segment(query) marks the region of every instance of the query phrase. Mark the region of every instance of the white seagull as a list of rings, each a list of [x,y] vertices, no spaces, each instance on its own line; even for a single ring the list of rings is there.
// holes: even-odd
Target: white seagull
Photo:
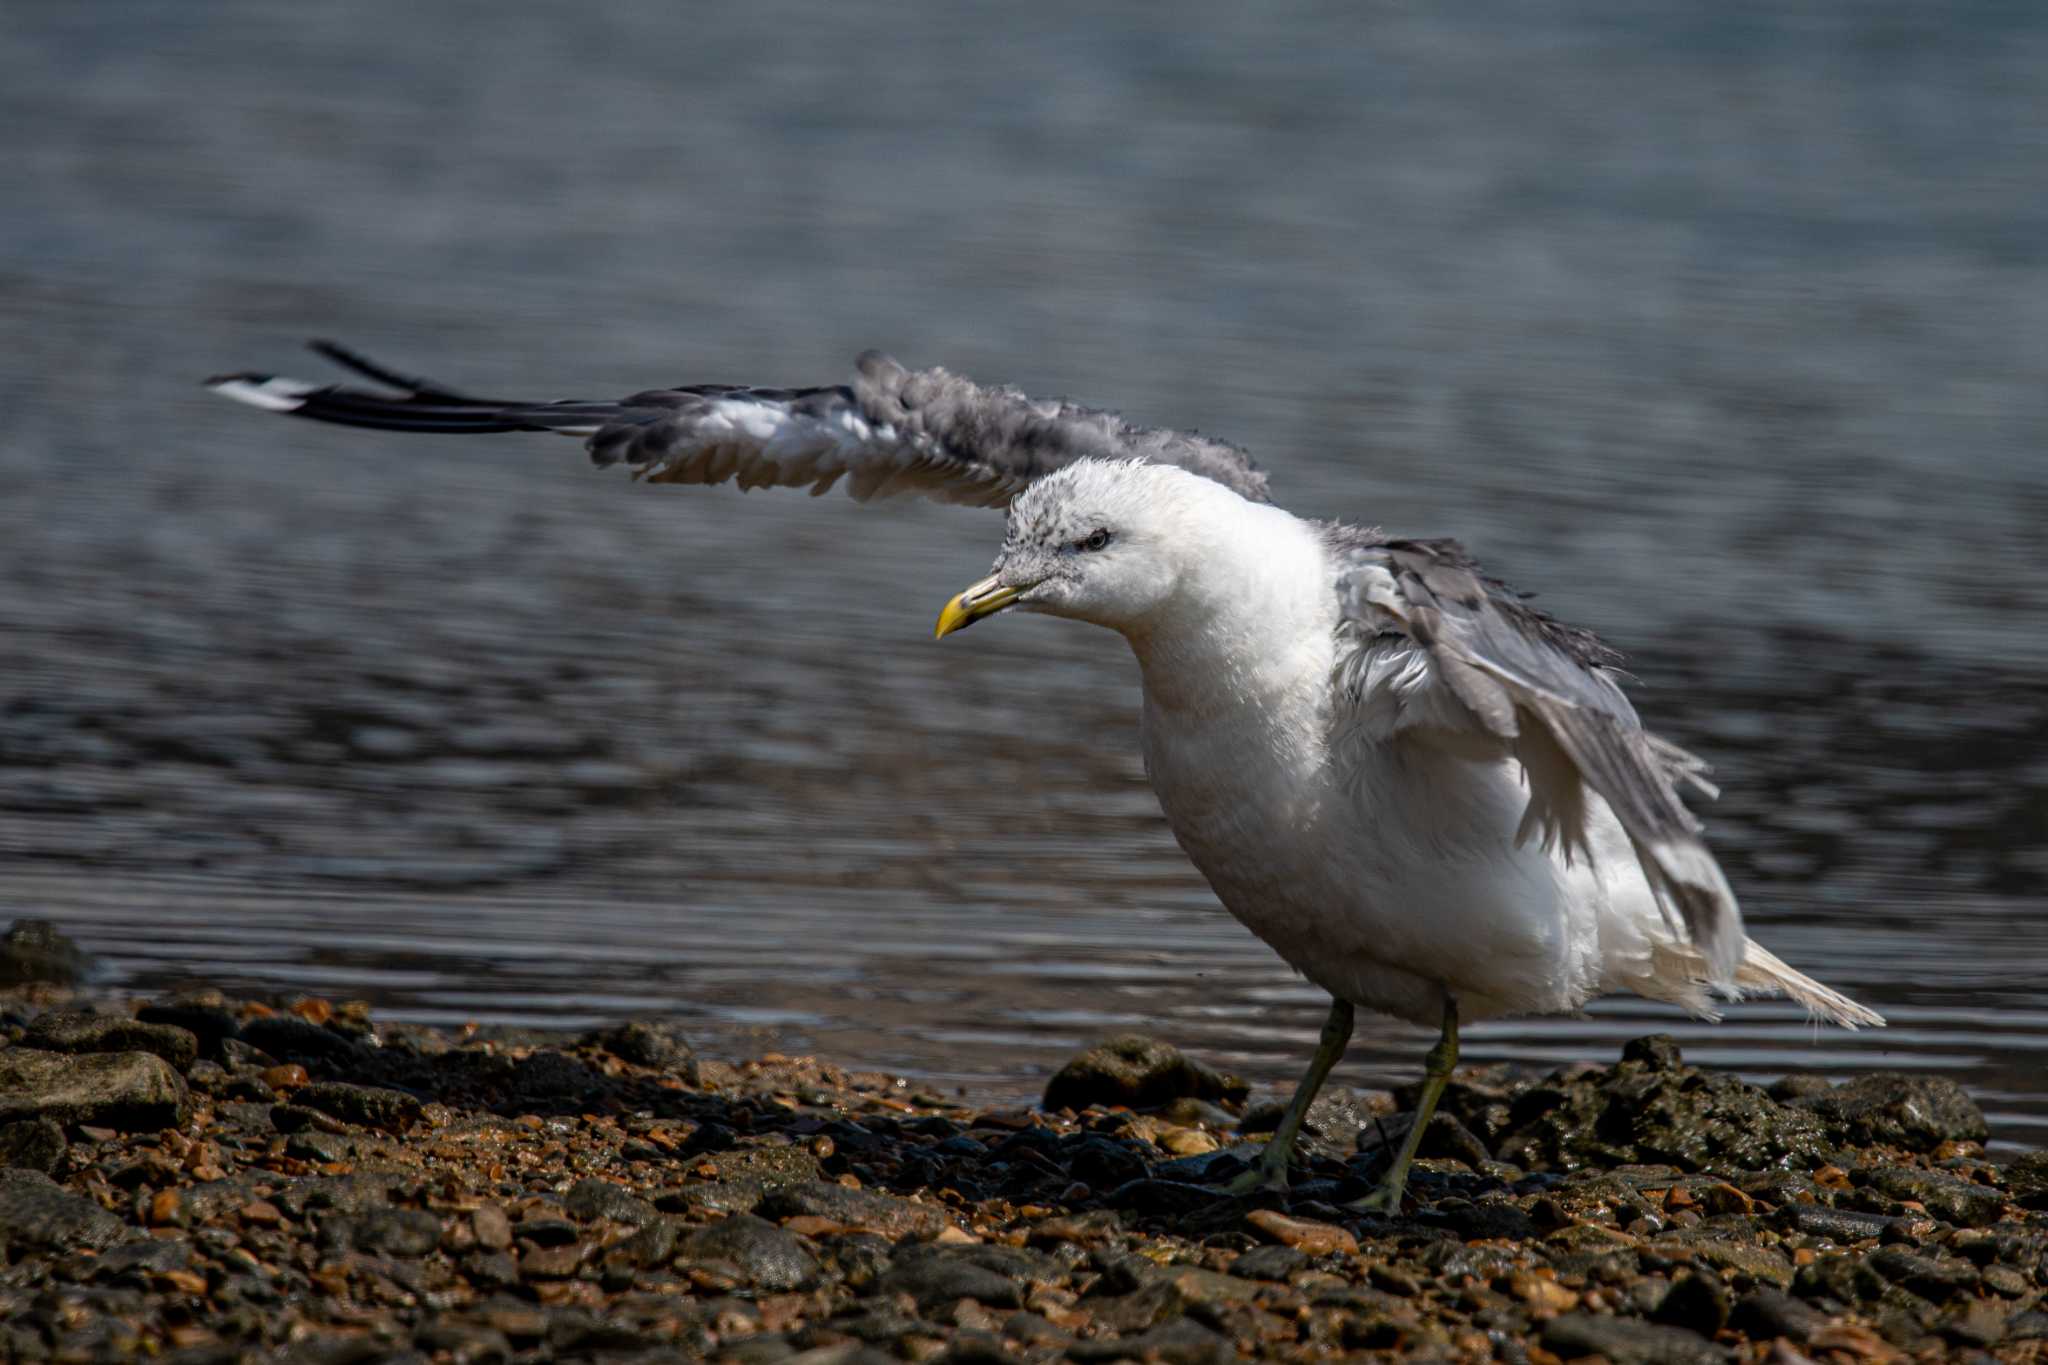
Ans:
[[[1589,632],[1557,622],[1487,575],[1455,541],[1386,538],[1374,530],[1300,518],[1270,504],[1266,477],[1240,449],[1203,436],[1137,428],[1115,416],[865,354],[850,385],[794,389],[705,385],[653,390],[610,402],[525,403],[476,398],[392,372],[329,342],[314,348],[393,393],[242,374],[208,381],[223,396],[296,417],[382,429],[450,433],[546,431],[583,437],[597,465],[624,464],[647,482],[804,487],[821,494],[844,476],[857,501],[912,491],[945,502],[1007,508],[1007,533],[991,574],[947,601],[936,626],[941,638],[1004,609],[1045,613],[1108,626],[1128,640],[1142,672],[1141,745],[1148,774],[1175,837],[1233,916],[1333,998],[1318,1048],[1274,1135],[1233,1190],[1285,1183],[1292,1147],[1315,1095],[1348,1044],[1356,1005],[1439,1029],[1415,1119],[1369,1208],[1398,1210],[1410,1164],[1457,1059],[1460,1019],[1575,1012],[1600,993],[1629,991],[1715,1018],[1709,995],[1786,994],[1819,1018],[1851,1028],[1884,1023],[1879,1015],[1796,971],[1746,936],[1737,902],[1679,788],[1715,795],[1700,759],[1644,730],[1618,682],[1619,656]]]

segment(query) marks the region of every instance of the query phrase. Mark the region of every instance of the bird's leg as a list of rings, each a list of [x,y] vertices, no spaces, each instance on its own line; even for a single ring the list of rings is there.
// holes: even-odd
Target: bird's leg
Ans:
[[[1230,1194],[1239,1195],[1270,1187],[1284,1189],[1293,1147],[1311,1106],[1328,1075],[1347,1049],[1353,1028],[1354,1008],[1347,1000],[1334,999],[1322,1028],[1318,1047],[1271,1139],[1266,1143],[1253,1167],[1223,1187]]]
[[[1409,1169],[1458,1059],[1458,1016],[1455,998],[1446,992],[1440,1037],[1426,1056],[1424,1081],[1415,1117],[1391,1168],[1377,1190],[1350,1205],[1354,1210],[1399,1213]]]

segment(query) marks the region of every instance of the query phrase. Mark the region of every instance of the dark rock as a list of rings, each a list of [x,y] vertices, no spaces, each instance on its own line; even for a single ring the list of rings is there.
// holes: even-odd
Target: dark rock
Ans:
[[[2048,1341],[2048,1311],[2037,1309],[2014,1314],[2006,1323],[2004,1341]]]
[[[283,1014],[252,1019],[242,1025],[238,1042],[278,1061],[306,1064],[347,1064],[360,1056],[363,1050],[358,1044],[335,1032],[295,1016]],[[234,1049],[224,1047],[224,1053],[232,1057]]]
[[[694,1052],[678,1031],[666,1023],[638,1020],[631,1020],[611,1028],[584,1035],[584,1044],[604,1049],[622,1060],[636,1065],[673,1071],[683,1070],[694,1057]]]
[[[814,1180],[771,1191],[760,1203],[759,1212],[768,1218],[783,1219],[803,1215],[820,1217],[856,1227],[872,1229],[893,1239],[934,1236],[953,1221],[938,1207],[867,1189],[851,1189],[832,1183]]]
[[[209,1057],[219,1057],[222,1042],[239,1036],[239,1024],[234,1014],[223,1005],[193,1001],[172,1000],[147,1004],[136,1011],[137,1021],[180,1028],[194,1035],[202,1054]]]
[[[632,1234],[606,1248],[605,1257],[607,1265],[622,1265],[637,1269],[649,1269],[666,1263],[672,1258],[685,1225],[676,1219],[657,1215],[642,1225]]]
[[[1045,1108],[1081,1110],[1093,1105],[1146,1108],[1185,1098],[1240,1101],[1249,1093],[1248,1083],[1185,1056],[1169,1043],[1140,1035],[1125,1035],[1105,1041],[1069,1060],[1049,1081],[1044,1097]]]
[[[14,1121],[0,1127],[0,1167],[20,1168],[52,1176],[65,1155],[67,1144],[62,1128],[48,1117]]]
[[[92,1267],[93,1278],[111,1279],[126,1275],[186,1269],[190,1262],[191,1245],[182,1239],[155,1239],[130,1242],[110,1247],[95,1260]]]
[[[1690,1273],[1680,1275],[1658,1303],[1651,1316],[1654,1321],[1688,1330],[1711,1340],[1728,1322],[1731,1314],[1731,1295],[1719,1277],[1711,1274]]]
[[[1230,1265],[1230,1273],[1235,1276],[1258,1280],[1283,1281],[1290,1275],[1308,1265],[1310,1258],[1303,1252],[1284,1245],[1268,1245],[1254,1248],[1238,1256]]]
[[[405,1132],[423,1116],[423,1106],[419,1100],[404,1092],[381,1087],[332,1082],[303,1085],[292,1093],[295,1104],[322,1112],[348,1123],[395,1132]]]
[[[1180,1318],[1135,1336],[1073,1342],[1065,1348],[1068,1358],[1079,1361],[1099,1361],[1130,1360],[1163,1362],[1167,1365],[1226,1365],[1239,1359],[1230,1341],[1215,1331],[1187,1318]]]
[[[161,1057],[142,1052],[69,1054],[22,1047],[0,1050],[0,1122],[44,1116],[60,1123],[86,1123],[129,1130],[174,1127],[184,1122],[187,1100],[184,1082]]]
[[[1821,1205],[1794,1205],[1785,1216],[1794,1230],[1805,1234],[1845,1244],[1879,1237],[1898,1221],[1890,1216]]]
[[[690,1258],[726,1261],[737,1267],[758,1289],[779,1293],[804,1287],[816,1280],[817,1263],[800,1238],[780,1227],[749,1214],[737,1214],[688,1236],[682,1253]]]
[[[2038,1210],[2048,1210],[2048,1149],[2026,1152],[2013,1159],[2002,1171],[2003,1183],[2015,1202],[2026,1208]]]
[[[1622,1061],[1639,1063],[1647,1069],[1655,1071],[1678,1071],[1683,1069],[1682,1055],[1677,1040],[1669,1034],[1655,1034],[1636,1038],[1624,1044],[1621,1056]]]
[[[125,1224],[89,1199],[65,1190],[40,1173],[18,1169],[0,1169],[0,1244],[10,1244],[18,1254],[25,1247],[65,1253],[82,1248],[102,1249],[129,1234]]]
[[[520,1240],[545,1248],[561,1247],[577,1242],[582,1234],[577,1224],[567,1219],[535,1214],[530,1214],[517,1224],[517,1235]]]
[[[1891,1199],[1918,1201],[1931,1215],[1965,1227],[1983,1227],[1996,1221],[2004,1205],[2004,1196],[1997,1191],[1944,1172],[1924,1171],[1905,1167],[1883,1166],[1870,1172],[1870,1187]]]
[[[1417,1212],[1417,1220],[1450,1230],[1462,1240],[1501,1239],[1521,1241],[1536,1238],[1539,1229],[1531,1215],[1513,1203],[1485,1199],[1485,1201]]]
[[[1761,1090],[1730,1076],[1673,1064],[1664,1049],[1645,1047],[1613,1067],[1555,1076],[1516,1097],[1512,1109],[1513,1131],[1496,1145],[1496,1156],[1525,1169],[1604,1167],[1629,1164],[1667,1164],[1689,1171],[1723,1168],[1755,1170],[1778,1166],[1811,1169],[1824,1163],[1834,1151],[1819,1120],[1806,1110],[1779,1105]]]
[[[1312,1104],[1298,1138],[1296,1154],[1342,1160],[1358,1149],[1360,1136],[1384,1113],[1372,1100],[1384,1101],[1385,1095],[1369,1097],[1327,1086]],[[1277,1099],[1248,1109],[1235,1126],[1240,1135],[1275,1132],[1286,1107],[1286,1101]],[[1205,1102],[1189,1099],[1167,1108],[1214,1108]],[[1213,1115],[1203,1117],[1213,1123]]]
[[[147,1052],[158,1056],[182,1072],[189,1069],[198,1056],[198,1039],[187,1030],[169,1025],[142,1022],[125,1016],[68,1011],[48,1011],[32,1021],[22,1040],[23,1046],[64,1053]]]
[[[805,1148],[788,1145],[738,1147],[709,1156],[698,1164],[710,1166],[716,1173],[715,1179],[741,1184],[749,1184],[763,1190],[774,1190],[816,1181],[822,1172],[817,1157]]]
[[[1981,1111],[1958,1084],[1941,1076],[1873,1072],[1819,1093],[1799,1097],[1791,1103],[1820,1117],[1834,1141],[1855,1146],[1888,1145],[1925,1153],[1950,1140],[1983,1140],[1989,1133]]]
[[[921,1244],[900,1250],[878,1286],[883,1293],[909,1293],[924,1311],[948,1305],[960,1298],[972,1298],[989,1307],[1020,1308],[1024,1305],[1021,1289],[1014,1280],[964,1254],[966,1250]]]
[[[1877,1300],[1885,1293],[1887,1282],[1863,1261],[1851,1255],[1823,1255],[1796,1271],[1791,1287],[1793,1293],[1806,1300],[1830,1299],[1845,1305]]]
[[[591,1177],[577,1182],[564,1196],[563,1207],[569,1217],[583,1221],[602,1219],[638,1227],[660,1217],[653,1205],[612,1182]]]
[[[605,1089],[605,1080],[581,1061],[558,1050],[543,1049],[517,1060],[509,1077],[514,1097],[520,1104],[539,1105],[551,1101],[592,1099]]]
[[[442,1235],[441,1219],[421,1209],[381,1208],[323,1223],[321,1239],[359,1251],[402,1257],[417,1257],[426,1255],[438,1246]]]
[[[1078,1134],[1073,1142],[1062,1144],[1061,1154],[1071,1178],[1099,1189],[1108,1189],[1145,1176],[1148,1163],[1131,1147],[1103,1134]]]
[[[0,938],[0,988],[36,984],[74,985],[84,977],[90,961],[81,949],[47,920],[26,918],[16,921]]]
[[[1783,1337],[1798,1345],[1803,1345],[1828,1321],[1827,1317],[1799,1299],[1780,1290],[1767,1288],[1753,1291],[1734,1304],[1727,1325],[1757,1341]]]
[[[1977,1270],[1966,1262],[1944,1258],[1938,1259],[1915,1254],[1897,1246],[1886,1246],[1871,1254],[1866,1261],[1870,1268],[1911,1292],[1936,1303],[1973,1290],[1978,1280]]]
[[[316,1131],[302,1131],[289,1138],[284,1154],[295,1159],[319,1163],[333,1163],[347,1160],[353,1153],[354,1145],[347,1137]]]
[[[1781,1103],[1789,1104],[1801,1099],[1826,1093],[1832,1088],[1831,1083],[1822,1076],[1809,1073],[1797,1073],[1787,1075],[1771,1085],[1767,1090],[1771,1097]]]
[[[1733,1353],[1690,1331],[1681,1328],[1575,1311],[1552,1319],[1543,1328],[1541,1343],[1546,1349],[1566,1359],[1589,1355],[1602,1355],[1615,1365],[1718,1365],[1731,1359]]]

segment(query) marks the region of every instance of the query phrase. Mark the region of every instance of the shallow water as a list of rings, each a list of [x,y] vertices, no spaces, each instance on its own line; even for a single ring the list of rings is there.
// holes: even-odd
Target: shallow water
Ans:
[[[2029,7],[1857,5],[1799,10],[1485,7],[1259,17],[1198,5],[1168,34],[1076,7],[993,34],[939,11],[755,6],[708,28],[673,14],[390,8],[27,4],[0,35],[0,101],[13,194],[0,227],[0,912],[52,915],[137,991],[183,979],[365,998],[410,1019],[578,1023],[641,1011],[679,1015],[706,1047],[808,1049],[998,1096],[1026,1096],[1069,1049],[1110,1030],[1148,1028],[1277,1085],[1302,1063],[1322,1005],[1218,909],[1167,835],[1134,756],[1134,670],[1114,637],[1046,620],[1006,620],[934,646],[930,617],[993,553],[999,523],[973,511],[630,487],[540,437],[441,442],[287,425],[207,400],[191,381],[239,365],[297,369],[296,337],[329,332],[457,384],[556,398],[686,380],[831,381],[863,345],[1226,435],[1258,451],[1290,507],[1468,540],[1492,566],[1632,653],[1644,714],[1713,761],[1726,793],[1709,818],[1758,937],[1791,962],[1886,1012],[1885,1032],[1818,1035],[1782,1004],[1744,1003],[1713,1027],[1634,1001],[1470,1030],[1467,1057],[1560,1064],[1669,1027],[1695,1058],[1750,1071],[1936,1068],[1973,1087],[2006,1143],[2048,1142],[2048,690],[2039,527],[2048,509],[2048,202],[2037,192],[2048,145],[2048,20]],[[1359,1086],[1406,1079],[1425,1045],[1414,1029],[1373,1022],[1339,1077]]]

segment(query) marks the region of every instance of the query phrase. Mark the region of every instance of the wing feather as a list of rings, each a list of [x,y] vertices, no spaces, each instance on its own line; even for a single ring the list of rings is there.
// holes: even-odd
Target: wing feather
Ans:
[[[1434,676],[1455,700],[1473,728],[1515,752],[1528,778],[1531,799],[1517,838],[1541,837],[1570,855],[1585,846],[1584,793],[1598,793],[1627,831],[1660,908],[1706,958],[1714,982],[1732,986],[1746,943],[1738,903],[1678,790],[1682,782],[1712,794],[1699,758],[1645,731],[1613,676],[1620,657],[1589,634],[1553,621],[1491,578],[1453,541],[1385,541],[1343,528],[1331,528],[1340,545],[1339,598],[1355,651],[1362,651],[1391,633],[1424,649]],[[1356,680],[1365,671],[1355,659],[1340,662],[1338,677]]]
[[[1030,398],[1013,389],[981,386],[941,369],[909,370],[876,351],[860,356],[852,384],[798,389],[703,384],[645,391],[614,402],[523,403],[467,396],[435,382],[406,376],[331,342],[315,342],[319,354],[394,392],[311,384],[259,374],[227,375],[208,382],[215,392],[259,408],[322,421],[383,429],[460,433],[548,431],[583,437],[593,463],[623,466],[650,483],[802,487],[820,495],[842,480],[858,501],[913,493],[944,502],[1001,508],[1038,477],[1083,458],[1136,459],[1175,464],[1222,483],[1254,501],[1267,501],[1267,478],[1242,450],[1197,434],[1139,428],[1110,413]]]

